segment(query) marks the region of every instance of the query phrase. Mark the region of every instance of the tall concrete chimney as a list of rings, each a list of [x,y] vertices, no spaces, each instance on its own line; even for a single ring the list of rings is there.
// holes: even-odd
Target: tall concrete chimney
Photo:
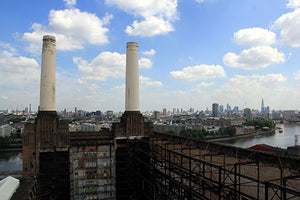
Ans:
[[[139,80],[138,57],[138,44],[135,42],[127,42],[126,63],[126,83],[125,111],[121,117],[120,123],[113,123],[112,129],[116,138],[120,139],[120,138],[136,136],[142,137],[151,135],[153,131],[153,127],[152,123],[143,121],[145,120],[139,109]]]
[[[55,96],[55,82],[56,54],[56,40],[54,36],[49,35],[45,35],[43,38],[42,58],[41,73],[40,97],[40,111],[56,111]]]
[[[138,55],[138,44],[135,42],[129,42],[127,43],[126,62],[126,94],[125,107],[125,111],[139,111],[139,76]]]

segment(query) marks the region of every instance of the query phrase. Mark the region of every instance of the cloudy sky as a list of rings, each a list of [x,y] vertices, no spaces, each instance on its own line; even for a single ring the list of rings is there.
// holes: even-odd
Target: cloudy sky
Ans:
[[[300,109],[300,0],[158,0],[42,0],[10,0],[0,2],[0,109],[20,109],[31,104],[34,111],[39,103],[39,91],[42,38],[44,34],[56,35],[57,43],[56,60],[57,110],[72,110],[76,107],[85,110],[105,110],[124,111],[125,58],[126,43],[130,41],[139,42],[140,86],[141,111],[146,111],[179,108],[188,109],[192,106],[196,110],[211,109],[211,104],[215,102],[219,104],[260,109],[261,98],[271,109]]]

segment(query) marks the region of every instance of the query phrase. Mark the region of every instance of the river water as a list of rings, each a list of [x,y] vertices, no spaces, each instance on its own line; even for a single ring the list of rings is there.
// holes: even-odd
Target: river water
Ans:
[[[235,139],[229,141],[219,142],[226,144],[246,148],[250,147],[256,144],[266,144],[277,147],[285,148],[295,145],[295,136],[296,134],[300,135],[300,124],[277,124],[277,127],[280,127],[283,131],[281,134],[278,129],[272,133],[258,136],[249,137],[245,138]],[[18,151],[0,151],[0,172],[22,171],[22,151],[20,150]]]
[[[300,125],[298,124],[276,124],[276,127],[280,127],[282,131],[283,132],[279,132],[279,130],[276,130],[272,133],[267,134],[263,135],[249,137],[236,139],[225,141],[219,142],[225,144],[239,147],[246,148],[253,146],[257,144],[265,144],[277,147],[285,148],[285,149],[289,146],[294,146],[295,144],[295,134],[300,135]]]
[[[18,171],[22,171],[22,150],[11,150],[9,151],[0,151],[0,172],[7,172]]]

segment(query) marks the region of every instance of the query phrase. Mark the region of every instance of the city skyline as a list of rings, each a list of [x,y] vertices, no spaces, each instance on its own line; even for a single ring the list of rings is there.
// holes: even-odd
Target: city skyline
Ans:
[[[237,105],[241,108],[260,109],[262,97],[271,110],[299,110],[300,88],[300,68],[298,62],[300,55],[300,30],[295,21],[300,18],[300,0],[285,1],[273,0],[262,1],[212,0],[200,0],[180,1],[168,0],[140,2],[136,1],[118,1],[114,0],[98,1],[65,0],[59,1],[14,1],[0,2],[1,16],[0,25],[5,28],[0,34],[0,109],[32,106],[33,110],[39,105],[39,96],[42,37],[45,33],[55,35],[57,39],[56,66],[57,110],[72,110],[76,107],[83,110],[105,110],[124,111],[125,61],[126,42],[135,41],[139,44],[140,82],[140,111],[178,108],[202,110],[216,102],[220,105]]]
[[[254,108],[245,107],[241,107],[238,105],[231,105],[228,103],[226,104],[227,108],[224,109],[224,105],[220,104],[220,105],[217,103],[212,103],[212,108],[207,107],[204,109],[198,109],[193,107],[179,108],[180,107],[172,108],[165,108],[146,110],[142,111],[142,113],[153,113],[158,112],[164,116],[165,116],[164,113],[173,114],[195,113],[202,112],[207,112],[205,111],[213,112],[213,110],[214,104],[218,104],[218,112],[222,114],[226,114],[228,112],[235,113],[244,111],[244,109],[248,109],[257,113],[263,113],[267,111],[269,111],[267,113],[287,111],[293,111],[297,112],[300,110],[277,110],[273,109],[271,110],[269,106],[264,107],[265,110],[261,110]],[[85,112],[89,113],[96,112],[94,113],[101,112],[102,112],[102,114],[109,112],[116,113],[122,113],[125,111],[119,110],[110,110],[112,109],[104,110],[99,109],[91,110],[84,110],[77,107],[73,107],[75,108],[64,108],[61,110],[57,110],[58,113],[67,113],[65,112],[72,113]],[[32,105],[30,103],[28,108],[28,106],[21,107],[17,107],[15,110],[13,107],[5,109],[0,109],[0,113],[1,112],[7,113],[5,112],[12,113],[18,111],[18,113],[35,113],[39,110],[32,110],[30,106]]]

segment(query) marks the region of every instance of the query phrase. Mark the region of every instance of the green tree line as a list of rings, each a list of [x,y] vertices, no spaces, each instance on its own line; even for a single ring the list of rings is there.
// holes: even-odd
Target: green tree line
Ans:
[[[11,136],[0,136],[0,144],[18,144],[22,143],[22,135],[20,134],[11,134]]]
[[[275,128],[276,125],[274,121],[272,120],[267,119],[264,119],[260,120],[253,120],[245,122],[244,125],[249,126],[255,126],[257,128],[262,129],[264,127],[269,127],[271,129]]]
[[[215,132],[210,132],[204,129],[199,130],[191,129],[181,130],[179,134],[179,136],[183,137],[192,138],[201,139],[207,136],[233,136],[236,134],[236,130],[234,126],[232,126],[225,128],[221,129],[218,131],[214,133]],[[164,133],[175,135],[176,135],[174,131],[168,131]]]

